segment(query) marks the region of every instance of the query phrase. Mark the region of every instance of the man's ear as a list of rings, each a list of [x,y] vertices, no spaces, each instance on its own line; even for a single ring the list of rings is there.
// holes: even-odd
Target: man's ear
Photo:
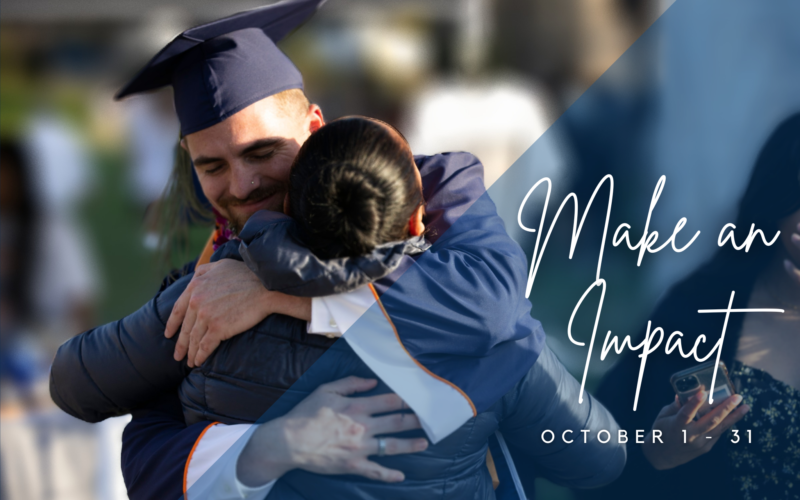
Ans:
[[[316,104],[311,103],[309,106],[308,118],[309,122],[308,129],[310,134],[314,133],[320,128],[325,125],[325,123],[321,108]]]
[[[179,143],[182,149],[183,148],[187,153],[189,152],[187,142],[185,137],[182,137]]]
[[[419,236],[423,235],[425,230],[425,226],[423,222],[424,209],[424,205],[420,205],[412,214],[409,220],[409,233],[413,236]]]

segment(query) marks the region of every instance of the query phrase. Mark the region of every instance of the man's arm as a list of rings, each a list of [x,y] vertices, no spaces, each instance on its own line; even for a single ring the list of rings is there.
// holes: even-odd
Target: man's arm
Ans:
[[[199,266],[192,279],[171,310],[163,330],[165,338],[171,339],[179,332],[174,349],[174,360],[182,360],[185,356],[189,367],[200,366],[221,342],[250,329],[271,314],[278,313],[307,321],[311,319],[311,298],[297,297],[265,289],[257,277],[240,260],[222,259],[216,262]]]
[[[185,363],[175,361],[171,355],[175,342],[163,337],[164,320],[175,301],[191,278],[186,276],[166,288],[136,312],[120,320],[101,326],[80,334],[67,341],[58,349],[51,368],[50,385],[51,398],[66,412],[87,422],[96,422],[112,416],[124,414],[162,394],[175,390],[188,372]]]
[[[199,438],[212,422],[200,422],[188,427],[185,425],[176,393],[151,403],[149,408],[135,411],[131,422],[127,425],[123,434],[121,461],[124,480],[131,500],[147,500],[155,498],[178,499],[183,495],[184,479],[187,461]]]
[[[122,470],[129,498],[133,500],[158,498],[179,499],[192,490],[194,497],[221,500],[235,500],[264,499],[274,483],[274,479],[252,487],[241,483],[233,470],[225,470],[225,474],[215,476],[215,494],[211,496],[203,495],[198,487],[191,489],[227,451],[236,446],[241,437],[250,433],[253,426],[248,424],[230,425],[217,424],[213,422],[199,422],[187,427],[184,423],[177,398],[172,394],[152,404],[149,408],[136,411],[123,434],[122,459]]]
[[[366,458],[377,453],[377,435],[395,433],[419,428],[419,420],[411,413],[400,419],[400,414],[373,416],[402,409],[406,406],[395,394],[389,394],[353,399],[346,396],[372,389],[377,381],[350,377],[321,386],[285,416],[263,424],[227,426],[205,422],[186,427],[181,415],[179,402],[174,395],[156,402],[147,409],[135,412],[123,435],[122,468],[130,500],[157,498],[179,498],[187,488],[193,498],[217,500],[263,498],[274,480],[290,470],[298,468],[322,474],[355,474],[393,483],[404,479],[401,472],[385,468]],[[386,438],[385,453],[389,455],[422,452],[428,444],[425,439],[404,439]],[[223,444],[206,444],[215,439],[223,440]]]
[[[454,333],[449,336],[439,336],[431,354],[476,356],[487,353],[502,342],[523,337],[531,332],[518,332],[513,329],[519,317],[528,314],[529,307],[521,309],[527,262],[522,250],[507,234],[492,202],[485,193],[482,164],[473,156],[465,152],[417,158],[423,180],[426,209],[427,238],[433,242],[433,247],[416,260],[406,254],[390,275],[375,284],[380,293],[392,285],[398,290],[386,298],[385,306],[400,332],[413,335],[417,325],[431,319],[430,328],[418,334],[429,339],[429,331]],[[182,326],[175,358],[198,351],[202,356],[189,356],[189,362],[199,364],[224,340],[250,328],[269,314],[277,312],[298,317],[288,295],[279,294],[271,301],[258,286],[256,274],[248,275],[241,263],[227,262],[223,271],[221,261],[201,275],[199,270],[194,281],[173,310],[167,323],[166,334],[169,338]],[[250,242],[252,255],[268,254],[269,242],[264,238],[255,238]],[[302,266],[295,254],[286,256],[288,271]],[[413,276],[399,280],[411,268],[416,268]],[[458,337],[458,332],[470,335],[470,343]],[[311,305],[304,305],[302,310],[310,316]],[[477,337],[470,334],[477,331],[485,333]],[[259,245],[265,252],[255,251]],[[241,309],[243,314],[231,314]],[[233,286],[219,286],[224,282]]]

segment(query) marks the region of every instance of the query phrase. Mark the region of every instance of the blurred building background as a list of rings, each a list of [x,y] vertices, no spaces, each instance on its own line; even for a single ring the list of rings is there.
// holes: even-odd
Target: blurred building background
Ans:
[[[78,332],[132,312],[153,295],[165,270],[154,213],[171,168],[178,132],[169,92],[163,91],[117,103],[112,94],[173,35],[194,25],[257,6],[260,2],[233,0],[4,0],[0,6],[0,132],[2,163],[2,364],[0,467],[3,499],[125,498],[116,462],[123,419],[94,426],[78,422],[55,409],[47,393],[48,364],[59,344]],[[492,193],[509,230],[531,256],[532,244],[515,224],[521,196],[543,175],[554,181],[550,215],[565,194],[574,190],[585,204],[599,179],[608,172],[628,181],[615,196],[615,218],[641,228],[652,191],[670,148],[659,129],[680,120],[685,95],[671,91],[692,76],[670,70],[691,53],[700,67],[705,60],[683,33],[691,28],[676,21],[635,52],[615,63],[672,2],[657,0],[330,0],[310,22],[280,45],[304,73],[307,93],[329,119],[354,114],[373,116],[398,126],[418,154],[460,149],[474,152],[485,164],[487,187],[500,179]],[[593,275],[596,251],[571,261],[555,261],[543,272],[532,297],[535,315],[543,320],[552,346],[578,377],[583,371],[582,349],[570,349],[563,326],[578,297],[568,283],[573,274]],[[672,199],[657,217],[668,225],[697,209],[713,212],[712,223],[727,216],[734,206],[760,142],[787,112],[785,99],[766,112],[752,111],[765,131],[729,154],[726,195],[710,200],[695,192],[687,209],[686,198]],[[631,277],[611,314],[621,330],[637,328],[662,289],[705,257],[701,253],[684,258],[681,273],[666,272],[655,263],[646,277],[633,274],[629,258],[610,256],[606,271]],[[571,493],[541,480],[540,498],[570,498]],[[719,169],[689,180],[699,192],[719,179]],[[718,34],[730,36],[749,15],[746,10],[730,23],[715,26]],[[192,244],[197,252],[210,231],[202,226],[192,231]],[[499,196],[512,180],[523,189],[521,195]],[[713,23],[713,15],[698,8],[696,26]],[[682,156],[672,154],[690,178],[696,168]],[[500,177],[513,164],[530,160],[513,176]],[[596,363],[588,387],[609,367]],[[595,92],[578,99],[613,65]],[[698,141],[690,154],[709,155]],[[731,135],[720,135],[719,144],[728,144]],[[607,116],[614,116],[615,128],[607,127]],[[563,115],[576,102],[575,113]],[[533,212],[525,220],[539,221]]]

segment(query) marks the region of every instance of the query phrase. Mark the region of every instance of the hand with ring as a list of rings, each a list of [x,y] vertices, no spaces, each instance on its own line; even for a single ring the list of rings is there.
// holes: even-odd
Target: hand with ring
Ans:
[[[367,459],[371,455],[384,456],[420,452],[427,448],[428,442],[426,438],[404,439],[378,436],[421,428],[418,417],[414,414],[396,413],[376,417],[372,416],[405,409],[407,405],[394,393],[358,398],[348,396],[375,388],[377,380],[348,377],[321,386],[302,401],[290,412],[284,416],[261,425],[251,437],[237,463],[237,476],[246,486],[259,486],[279,477],[290,470],[297,468],[321,474],[354,474],[385,482],[398,482],[405,479],[401,471],[389,469]]]
[[[386,455],[386,440],[382,437],[378,437],[377,440],[377,446],[378,444],[377,452],[377,456],[382,457]]]

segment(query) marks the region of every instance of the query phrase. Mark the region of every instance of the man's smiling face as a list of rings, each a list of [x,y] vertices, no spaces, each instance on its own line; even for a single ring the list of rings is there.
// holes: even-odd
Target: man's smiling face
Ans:
[[[251,105],[212,127],[188,135],[180,142],[192,159],[204,194],[219,213],[230,221],[238,232],[253,213],[261,209],[281,211],[287,190],[291,166],[298,151],[309,135],[324,124],[320,108],[313,104],[304,112],[296,106],[289,106],[282,102],[279,97],[271,96]]]

